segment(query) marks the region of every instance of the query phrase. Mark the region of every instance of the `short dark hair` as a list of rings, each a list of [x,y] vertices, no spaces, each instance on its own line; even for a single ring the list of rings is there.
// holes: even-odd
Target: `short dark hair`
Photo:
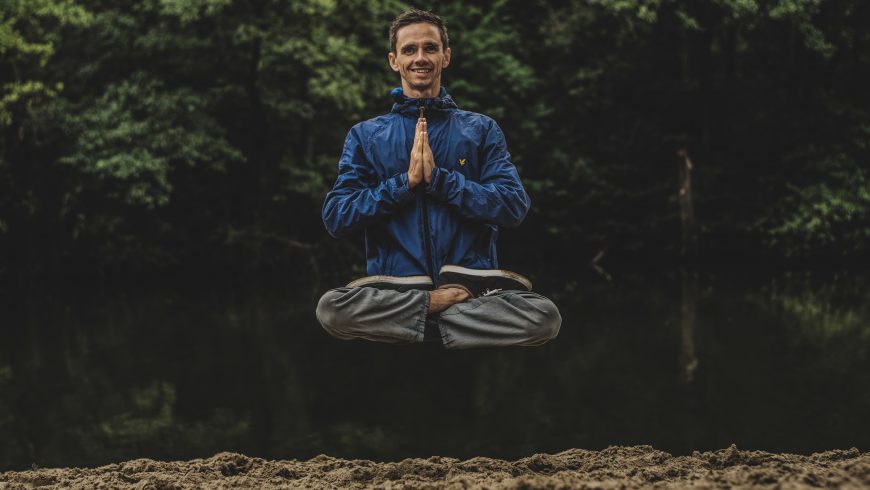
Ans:
[[[390,46],[391,52],[396,53],[397,37],[397,33],[399,29],[408,25],[418,23],[429,23],[436,26],[439,31],[442,44],[442,49],[446,49],[450,46],[446,27],[442,19],[432,12],[411,8],[395,18],[390,27]]]

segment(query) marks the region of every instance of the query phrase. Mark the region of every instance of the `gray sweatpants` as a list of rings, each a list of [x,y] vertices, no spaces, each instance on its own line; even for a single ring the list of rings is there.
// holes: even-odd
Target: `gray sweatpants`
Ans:
[[[453,305],[440,313],[429,318],[429,322],[436,322],[444,347],[451,349],[510,346],[514,345],[531,346],[542,344],[558,335],[562,317],[553,302],[537,293],[522,291],[503,291],[492,295],[476,298]],[[341,339],[361,338],[374,341],[398,343],[423,342],[430,294],[424,290],[413,290],[402,292],[365,287],[332,289],[322,296],[317,306],[316,315],[323,328],[334,337]]]

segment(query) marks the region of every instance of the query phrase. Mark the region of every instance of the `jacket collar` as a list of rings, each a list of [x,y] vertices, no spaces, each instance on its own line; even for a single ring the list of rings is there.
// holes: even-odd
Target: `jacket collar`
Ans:
[[[445,87],[441,86],[439,96],[432,98],[426,98],[418,99],[405,96],[401,87],[394,88],[391,92],[394,103],[390,112],[396,112],[402,114],[419,115],[419,106],[421,105],[426,108],[426,114],[430,111],[447,111],[459,108],[447,92]]]

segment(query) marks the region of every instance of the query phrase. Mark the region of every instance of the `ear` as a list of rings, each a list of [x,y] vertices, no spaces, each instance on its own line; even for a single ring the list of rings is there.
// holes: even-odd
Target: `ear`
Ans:
[[[450,49],[449,47],[445,49],[445,54],[444,58],[442,62],[442,69],[448,67],[450,62],[451,56],[451,47]]]
[[[396,53],[392,52],[388,52],[388,61],[393,71],[398,72],[399,72],[400,68],[397,62],[397,58]]]

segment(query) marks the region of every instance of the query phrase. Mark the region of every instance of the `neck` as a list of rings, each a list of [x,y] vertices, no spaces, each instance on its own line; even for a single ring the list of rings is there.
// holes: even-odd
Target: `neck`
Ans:
[[[418,99],[427,98],[436,98],[440,93],[440,80],[434,83],[430,86],[424,89],[420,90],[410,87],[403,79],[402,83],[403,87],[403,91],[406,97]]]

